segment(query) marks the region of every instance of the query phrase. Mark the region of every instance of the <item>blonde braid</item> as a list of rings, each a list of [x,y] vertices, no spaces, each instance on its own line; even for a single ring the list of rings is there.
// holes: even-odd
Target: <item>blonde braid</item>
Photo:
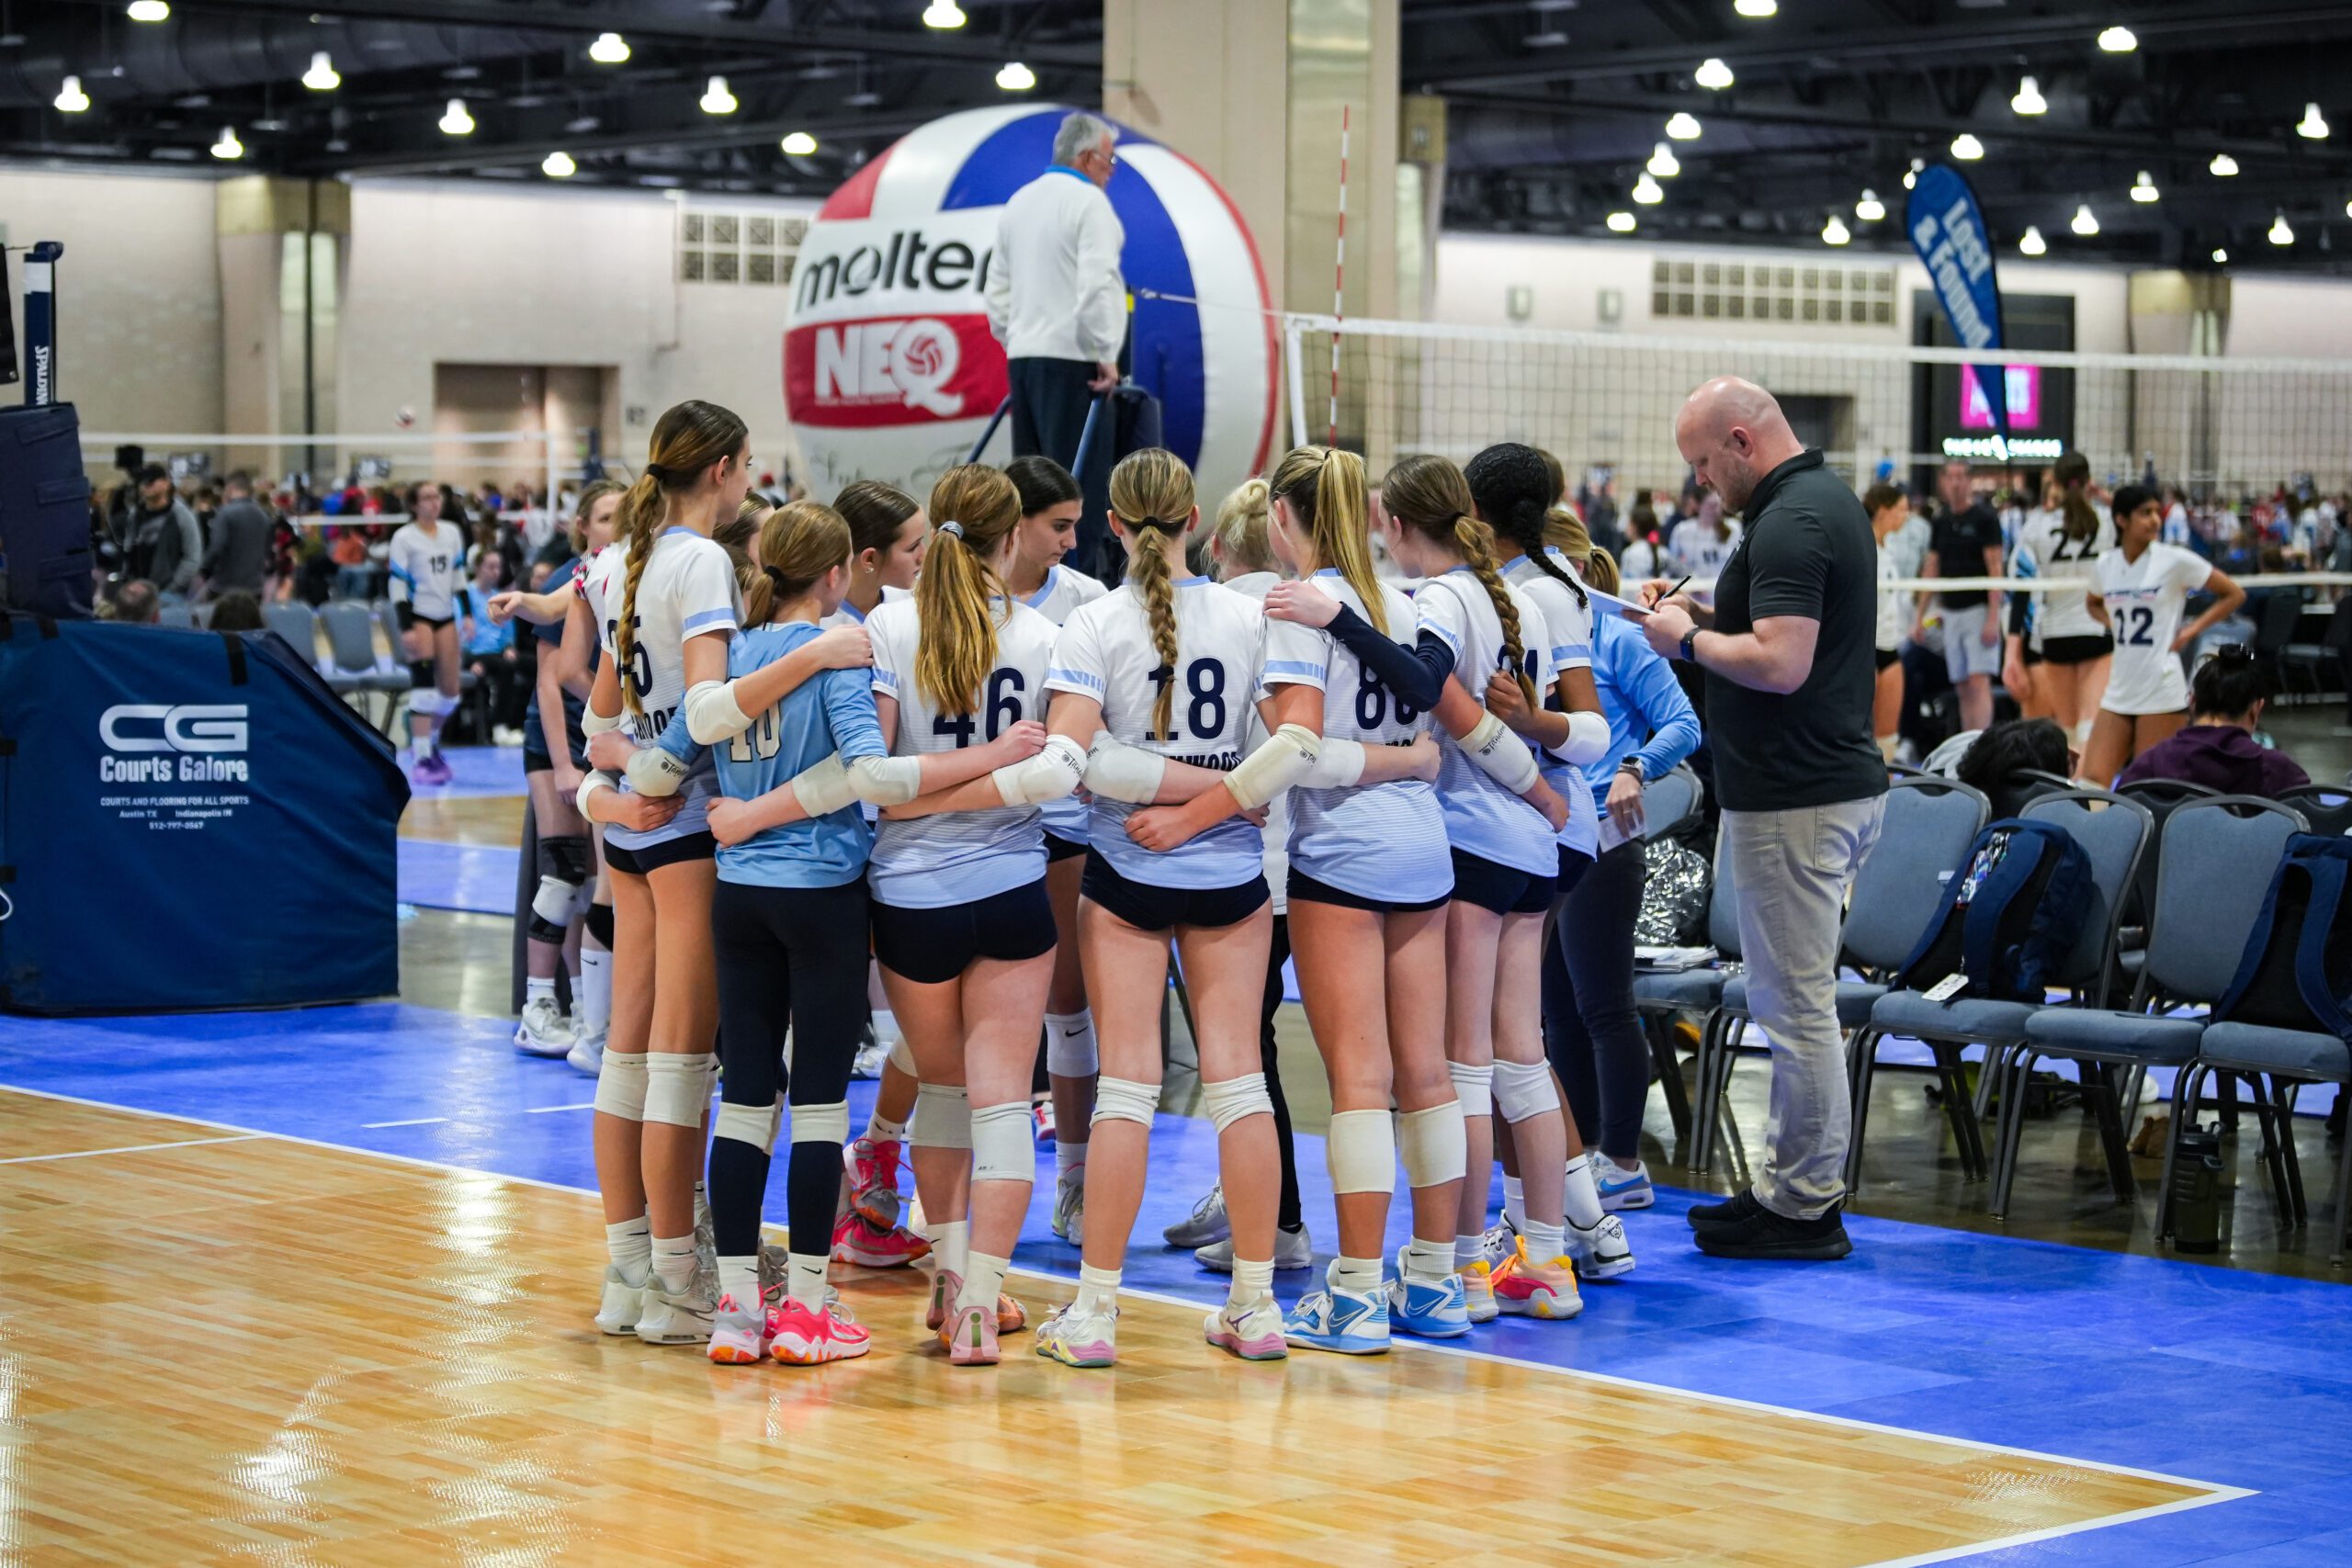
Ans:
[[[1194,506],[1193,479],[1188,468],[1169,450],[1155,447],[1139,450],[1122,459],[1110,475],[1109,496],[1115,515],[1136,533],[1136,547],[1128,564],[1128,579],[1136,585],[1149,619],[1154,648],[1159,658],[1152,730],[1153,739],[1165,741],[1172,738],[1173,683],[1180,652],[1174,610],[1173,574],[1160,542],[1167,538],[1181,539],[1189,528]]]
[[[1526,668],[1519,615],[1494,561],[1487,527],[1471,516],[1458,513],[1454,519],[1453,542],[1487,592],[1498,616],[1510,669],[1531,708],[1541,708],[1542,698]]]
[[[1148,613],[1154,649],[1160,660],[1151,730],[1154,739],[1164,741],[1171,738],[1174,675],[1180,653],[1174,613],[1172,572],[1165,554],[1154,540],[1137,539],[1138,547],[1129,564],[1128,579],[1136,585]]]

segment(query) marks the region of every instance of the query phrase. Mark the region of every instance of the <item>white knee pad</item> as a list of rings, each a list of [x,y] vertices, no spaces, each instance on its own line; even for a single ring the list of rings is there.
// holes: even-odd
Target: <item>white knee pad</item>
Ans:
[[[1263,1072],[1203,1084],[1204,1101],[1215,1128],[1221,1133],[1244,1117],[1258,1114],[1272,1115],[1273,1110]]]
[[[850,1121],[846,1101],[837,1101],[827,1104],[809,1106],[797,1105],[792,1108],[792,1144],[824,1143],[837,1146],[848,1142]]]
[[[912,1049],[902,1035],[894,1043],[888,1058],[889,1064],[910,1077],[918,1077]]]
[[[1052,1076],[1070,1078],[1091,1077],[1099,1071],[1099,1054],[1091,1010],[1083,1009],[1069,1014],[1046,1014],[1047,1072]]]
[[[974,1159],[973,1182],[996,1181],[1034,1182],[1035,1172],[1035,1140],[1029,1106],[1024,1100],[974,1109],[971,1113],[971,1145]]]
[[[699,1128],[708,1103],[714,1058],[711,1053],[649,1053],[646,1058],[648,1080],[643,1103],[644,1120],[675,1126]]]
[[[965,1086],[921,1084],[910,1126],[911,1144],[918,1147],[970,1148],[972,1116]]]
[[[409,692],[409,705],[412,712],[435,718],[445,718],[458,708],[461,701],[458,695],[441,693],[436,687],[416,687]]]
[[[645,1118],[649,1075],[645,1053],[625,1053],[608,1049],[601,1060],[594,1102],[595,1111],[640,1123]]]
[[[1333,1112],[1327,1134],[1327,1160],[1335,1193],[1394,1192],[1396,1149],[1395,1137],[1387,1111],[1369,1109]]]
[[[1449,1071],[1455,1087],[1458,1103],[1463,1116],[1490,1116],[1493,1110],[1494,1065],[1475,1065],[1449,1061]]]
[[[772,1155],[779,1129],[783,1108],[783,1100],[779,1097],[766,1107],[739,1105],[722,1101],[714,1114],[712,1127],[713,1139],[727,1138],[749,1145],[763,1155]]]
[[[1514,1124],[1557,1110],[1560,1104],[1556,1086],[1546,1063],[1519,1063],[1498,1060],[1494,1065],[1493,1092],[1495,1104],[1507,1121]]]
[[[1416,1111],[1398,1113],[1395,1133],[1409,1186],[1414,1189],[1430,1188],[1464,1178],[1466,1173],[1466,1136],[1461,1102],[1453,1100]]]
[[[1158,1085],[1104,1076],[1098,1080],[1095,1094],[1095,1107],[1090,1126],[1098,1127],[1106,1121],[1124,1120],[1149,1128],[1155,1119],[1159,1093]]]

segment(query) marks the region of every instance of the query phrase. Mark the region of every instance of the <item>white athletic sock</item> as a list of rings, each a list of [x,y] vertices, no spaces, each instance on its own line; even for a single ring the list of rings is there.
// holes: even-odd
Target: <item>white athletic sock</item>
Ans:
[[[1564,1192],[1564,1208],[1566,1220],[1580,1228],[1589,1228],[1600,1223],[1604,1215],[1589,1156],[1580,1155],[1566,1161]]]
[[[583,947],[581,953],[580,985],[574,992],[581,1004],[582,1025],[590,1036],[603,1036],[607,1030],[611,1008],[612,954],[607,951]]]
[[[651,1242],[650,1218],[641,1215],[634,1219],[606,1225],[608,1253],[611,1262],[630,1282],[640,1282],[648,1277],[651,1267]]]
[[[706,1182],[698,1179],[694,1187],[694,1213],[697,1234],[712,1226],[711,1213],[707,1198]]]
[[[1525,1229],[1525,1208],[1523,1184],[1521,1178],[1506,1175],[1504,1179],[1504,1213],[1514,1230],[1523,1234]]]
[[[526,978],[526,1006],[543,998],[552,1000],[554,994],[554,976],[546,977],[531,976]]]
[[[1460,1269],[1479,1259],[1483,1252],[1483,1236],[1476,1234],[1456,1235],[1453,1247],[1454,1268]]]
[[[1530,1261],[1539,1264],[1546,1264],[1566,1254],[1565,1226],[1530,1220],[1523,1233],[1526,1255]]]
[[[655,1276],[663,1290],[673,1294],[681,1293],[690,1287],[696,1269],[696,1238],[691,1231],[683,1236],[668,1238],[655,1236],[651,1241],[651,1261]]]
[[[963,1281],[955,1305],[959,1311],[968,1307],[978,1307],[992,1312],[1010,1265],[1010,1258],[967,1250],[968,1270],[963,1277]]]
[[[907,1122],[889,1120],[882,1115],[878,1104],[870,1116],[865,1136],[869,1142],[876,1144],[888,1142],[904,1144],[907,1138],[908,1127]]]
[[[437,735],[429,726],[426,732],[422,735],[412,734],[413,753],[417,761],[431,758],[435,753]]]
[[[1086,1142],[1070,1143],[1057,1138],[1056,1152],[1058,1182],[1061,1186],[1082,1188],[1089,1147]]]
[[[934,1258],[940,1266],[961,1277],[966,1274],[969,1243],[969,1227],[968,1219],[933,1223],[930,1228]]]
[[[1081,1263],[1080,1285],[1074,1306],[1080,1314],[1108,1314],[1115,1311],[1123,1271],[1117,1269],[1103,1269]]]
[[[1358,1295],[1370,1295],[1380,1290],[1383,1280],[1383,1268],[1380,1258],[1351,1258],[1343,1255],[1335,1257],[1327,1270],[1327,1282],[1336,1290],[1343,1290]]]
[[[1454,1268],[1450,1249],[1445,1242],[1430,1242],[1415,1237],[1408,1241],[1402,1254],[1401,1269],[1404,1277],[1410,1281],[1431,1285],[1442,1284]]]
[[[755,1254],[743,1257],[721,1257],[718,1259],[719,1289],[723,1296],[731,1297],[738,1310],[757,1314],[761,1310],[761,1290],[758,1272],[759,1258]]]
[[[1228,1306],[1246,1308],[1271,1292],[1273,1271],[1272,1258],[1255,1262],[1244,1260],[1237,1257],[1234,1260],[1228,1296]]]
[[[824,1309],[827,1282],[828,1254],[822,1251],[810,1255],[794,1250],[788,1256],[786,1292],[791,1301],[820,1313]]]

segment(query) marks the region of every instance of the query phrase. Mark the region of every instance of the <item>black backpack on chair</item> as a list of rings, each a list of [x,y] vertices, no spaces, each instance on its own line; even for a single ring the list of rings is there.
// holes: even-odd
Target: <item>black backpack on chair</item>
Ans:
[[[2091,913],[2095,884],[2088,854],[2071,834],[2052,823],[2018,818],[1995,821],[1982,830],[1945,890],[1940,908],[1901,972],[1902,987],[1924,991],[1954,974],[1965,974],[1969,998],[2040,1002],[2059,975]]]
[[[2290,840],[2257,916],[2230,988],[2211,1010],[2212,1020],[2325,1033],[2352,1040],[2352,899],[2346,896],[2352,878],[2352,838],[2300,833]]]

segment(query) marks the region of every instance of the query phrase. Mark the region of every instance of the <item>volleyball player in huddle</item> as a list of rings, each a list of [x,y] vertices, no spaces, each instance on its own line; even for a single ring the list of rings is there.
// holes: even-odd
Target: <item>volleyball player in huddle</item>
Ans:
[[[1480,704],[1490,671],[1513,671],[1532,709],[1552,683],[1549,641],[1535,604],[1500,578],[1462,471],[1442,457],[1415,456],[1396,463],[1380,487],[1391,556],[1405,571],[1426,579],[1415,599],[1417,646],[1408,652],[1308,584],[1283,585],[1268,595],[1268,615],[1324,626],[1413,708],[1432,714],[1441,730],[1440,801],[1451,847],[1453,883],[1446,924],[1446,1050],[1465,1126],[1465,1170],[1483,1179],[1463,1183],[1454,1250],[1473,1322],[1504,1310],[1555,1318],[1580,1311],[1560,1206],[1566,1160],[1566,1121],[1541,1043],[1539,979],[1544,926],[1558,876],[1557,836],[1570,808],[1545,781],[1530,750]],[[1487,1189],[1482,1176],[1493,1167],[1492,1113],[1498,1105],[1510,1123],[1525,1183],[1524,1246],[1496,1269],[1484,1257]]]
[[[1519,590],[1542,612],[1554,678],[1540,707],[1527,706],[1519,683],[1498,671],[1488,683],[1488,705],[1535,746],[1545,780],[1569,802],[1569,815],[1558,836],[1557,880],[1552,907],[1553,942],[1563,941],[1567,898],[1599,853],[1600,825],[1595,801],[1581,769],[1605,753],[1611,739],[1592,671],[1593,616],[1589,597],[1563,552],[1547,543],[1553,485],[1547,466],[1534,447],[1507,443],[1487,447],[1464,470],[1479,517],[1491,530],[1505,581]],[[1630,1272],[1635,1263],[1620,1221],[1604,1211],[1593,1171],[1573,1115],[1562,1115],[1567,1151],[1563,1192],[1566,1248],[1586,1279],[1608,1279]],[[1509,1212],[1513,1182],[1506,1181],[1507,1218],[1516,1231],[1519,1218]],[[1523,1213],[1526,1171],[1522,1166],[1516,1181]]]
[[[2096,561],[2086,604],[2090,615],[2111,631],[2115,644],[2110,675],[2081,759],[2081,778],[2098,788],[2109,788],[2127,762],[2186,725],[2190,696],[2181,657],[2210,626],[2237,613],[2246,593],[2231,577],[2189,550],[2158,542],[2164,521],[2159,492],[2138,485],[2125,485],[2115,491],[2112,506],[2119,546]],[[2186,626],[2181,625],[2187,596],[2199,591],[2213,594],[2211,604]]]
[[[459,702],[459,660],[456,597],[465,577],[466,545],[463,528],[441,519],[445,498],[438,482],[426,481],[410,486],[406,499],[411,519],[394,533],[388,550],[389,594],[393,604],[411,677],[408,720],[413,751],[412,778],[421,786],[450,784],[453,773],[438,749],[438,734]]]
[[[1082,1241],[1083,1189],[1098,1054],[1077,932],[1080,886],[1088,836],[1086,805],[1072,794],[1042,806],[1047,862],[1046,883],[1058,940],[1045,1018],[1045,1056],[1056,1150],[1057,1189],[1051,1222],[1054,1234],[1073,1244]],[[1075,479],[1051,458],[1032,454],[1013,458],[1003,470],[1019,492],[1021,517],[1004,581],[1012,597],[1059,627],[1080,607],[1107,592],[1098,580],[1061,564],[1074,544],[1083,495]]]

